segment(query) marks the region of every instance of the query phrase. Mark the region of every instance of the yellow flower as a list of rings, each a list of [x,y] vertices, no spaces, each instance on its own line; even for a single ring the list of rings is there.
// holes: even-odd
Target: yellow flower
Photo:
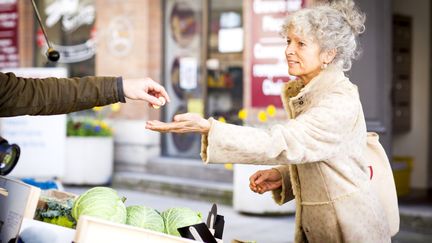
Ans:
[[[233,170],[233,164],[231,163],[226,163],[228,164],[224,164],[224,168],[228,170]]]
[[[219,116],[218,121],[225,123],[226,123],[226,119],[224,117],[220,117]]]
[[[97,107],[93,107],[93,111],[98,112],[102,110],[104,108],[100,106],[95,106]]]
[[[114,112],[118,112],[120,109],[120,103],[116,103],[111,105],[111,110]]]
[[[103,129],[109,129],[109,127],[107,123],[103,121],[100,121],[100,127]]]
[[[267,108],[267,113],[270,117],[274,117],[276,114],[276,109],[274,105],[269,105]]]
[[[266,122],[267,120],[267,116],[266,112],[262,111],[261,110],[258,114],[258,120],[261,122]]]
[[[239,110],[238,115],[239,119],[244,120],[242,121],[246,120],[246,117],[247,119],[248,114],[247,110],[243,108],[244,109]]]

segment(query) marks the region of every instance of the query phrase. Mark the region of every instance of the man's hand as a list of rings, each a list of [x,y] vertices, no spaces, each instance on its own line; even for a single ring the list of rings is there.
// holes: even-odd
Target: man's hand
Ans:
[[[258,193],[262,194],[262,193],[280,188],[282,185],[282,177],[279,171],[275,169],[271,168],[273,169],[261,170],[260,170],[256,172],[249,178],[250,182],[249,186],[252,191]]]
[[[170,99],[164,87],[158,83],[149,78],[145,78],[143,79],[123,79],[123,89],[125,97],[134,100],[143,100],[149,102],[149,106],[162,106],[165,104],[163,99],[170,103]],[[162,96],[164,98],[158,98]]]

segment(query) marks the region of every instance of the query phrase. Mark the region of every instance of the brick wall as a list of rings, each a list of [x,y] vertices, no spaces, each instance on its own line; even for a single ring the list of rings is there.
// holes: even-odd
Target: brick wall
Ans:
[[[127,1],[117,0],[96,0],[97,17],[96,22],[97,40],[98,40],[96,52],[96,75],[108,75],[121,76],[124,78],[138,78],[149,77],[159,82],[161,75],[161,58],[162,52],[161,48],[162,44],[161,31],[162,25],[161,0],[131,0]],[[122,105],[121,111],[114,118],[137,119],[159,119],[159,112],[153,109],[149,109],[147,103],[135,101],[127,100],[127,103]]]
[[[19,57],[20,67],[29,67],[33,66],[33,56],[35,42],[34,35],[34,12],[31,5],[31,1],[18,1],[19,20],[18,46],[19,44]]]

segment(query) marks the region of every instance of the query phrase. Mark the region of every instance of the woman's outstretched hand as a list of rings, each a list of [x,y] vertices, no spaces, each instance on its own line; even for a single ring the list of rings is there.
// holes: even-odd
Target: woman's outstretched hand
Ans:
[[[271,168],[273,169],[261,170],[260,170],[256,172],[249,178],[250,182],[249,186],[252,191],[258,193],[262,194],[263,193],[280,188],[282,185],[282,177],[279,171],[275,169]]]
[[[155,131],[162,132],[185,133],[189,133],[198,132],[202,134],[208,134],[210,127],[210,122],[197,114],[191,113],[186,113],[182,114],[179,114],[174,117],[174,121],[169,123],[162,122],[157,120],[147,121],[146,125],[146,129],[149,129]]]

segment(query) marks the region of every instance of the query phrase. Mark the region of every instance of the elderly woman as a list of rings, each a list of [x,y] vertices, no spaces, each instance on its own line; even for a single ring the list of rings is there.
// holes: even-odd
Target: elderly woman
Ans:
[[[351,66],[352,59],[356,56],[357,36],[364,31],[365,16],[359,12],[351,3],[337,3],[302,9],[288,16],[282,32],[288,43],[285,52],[290,74],[296,76],[297,80],[288,82],[284,87],[281,96],[289,119],[282,124],[273,126],[268,130],[224,124],[211,118],[207,120],[193,114],[185,114],[177,115],[172,123],[164,123],[157,121],[149,121],[146,128],[163,132],[201,132],[202,136],[202,159],[207,163],[276,164],[281,166],[257,172],[250,177],[250,186],[253,191],[260,193],[272,190],[275,201],[281,204],[296,197],[296,227],[295,242],[390,242],[390,231],[383,208],[370,185],[368,164],[363,155],[366,148],[366,125],[357,88],[344,74]]]

